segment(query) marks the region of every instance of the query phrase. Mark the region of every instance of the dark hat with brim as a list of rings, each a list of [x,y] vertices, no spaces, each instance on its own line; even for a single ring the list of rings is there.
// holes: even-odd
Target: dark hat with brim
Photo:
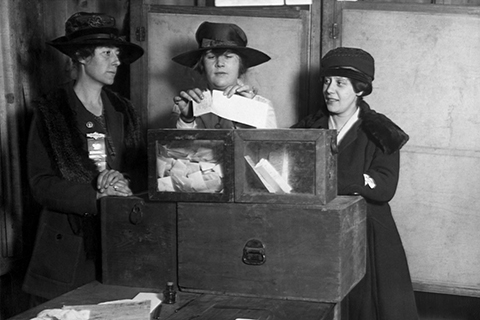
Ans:
[[[132,63],[144,54],[143,48],[135,44],[128,42],[122,37],[119,36],[119,31],[115,26],[115,18],[101,13],[94,13],[78,12],[71,16],[65,23],[65,36],[57,38],[47,43],[61,52],[70,57],[74,57],[76,51],[85,46],[93,45],[97,46],[118,47],[120,50],[120,60],[124,63]]]
[[[364,94],[365,95],[370,94],[372,89],[371,86],[374,79],[375,68],[374,65],[374,58],[367,52],[358,48],[341,47],[330,50],[321,60],[320,73],[321,76],[339,76],[354,79],[365,83],[369,85],[369,87]]]
[[[246,68],[248,68],[259,65],[272,59],[266,54],[254,48],[247,47],[247,37],[243,30],[235,24],[225,23],[221,23],[203,22],[198,28],[196,34],[196,40],[198,44],[198,48],[175,56],[172,60],[184,66],[192,68],[196,65],[204,52],[208,50],[224,49],[228,49],[238,53],[242,58]]]

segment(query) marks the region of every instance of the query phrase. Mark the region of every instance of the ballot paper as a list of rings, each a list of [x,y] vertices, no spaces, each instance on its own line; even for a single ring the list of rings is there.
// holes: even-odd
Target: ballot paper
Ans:
[[[109,304],[113,304],[125,302],[133,302],[150,301],[150,313],[151,313],[160,305],[162,301],[159,294],[158,293],[148,292],[140,292],[132,299],[127,299],[108,301],[100,303],[100,305]]]
[[[215,193],[222,192],[223,188],[223,171],[221,165],[216,158],[215,151],[211,148],[204,147],[186,148],[173,148],[166,146],[158,145],[158,155],[156,160],[157,172],[157,190],[161,192],[186,192],[191,193],[195,192],[206,193]]]
[[[79,310],[81,311],[74,310],[52,309],[45,309],[38,313],[36,317],[29,320],[90,320],[90,310]]]
[[[234,95],[229,98],[224,95],[222,91],[215,90],[211,91],[203,91],[204,99],[199,103],[193,102],[193,112],[195,117],[196,117],[209,113],[213,113],[223,118],[248,125],[258,128],[267,128],[267,121],[269,106],[267,103],[261,102],[256,100],[243,97],[239,95]]]
[[[120,319],[125,320],[148,320],[154,317],[158,312],[158,308],[162,303],[159,293],[149,292],[141,292],[132,299],[125,299],[110,301],[106,301],[98,304],[82,305],[66,305],[59,309],[47,309],[40,312],[36,317],[30,320],[91,320],[95,319],[114,320]]]
[[[244,157],[249,166],[254,172],[265,187],[270,193],[291,193],[292,188],[285,179],[279,173],[272,165],[268,160],[263,158],[256,164],[249,155],[245,155]]]

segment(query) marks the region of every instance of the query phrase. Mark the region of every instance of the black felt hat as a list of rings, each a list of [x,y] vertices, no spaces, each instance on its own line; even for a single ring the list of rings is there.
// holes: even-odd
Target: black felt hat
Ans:
[[[375,68],[374,65],[374,58],[367,52],[359,48],[340,47],[331,50],[321,59],[320,74],[322,76],[342,76],[358,80],[363,82],[369,84],[369,88],[364,93],[365,96],[371,93],[371,86],[374,79]]]
[[[79,12],[72,15],[65,23],[65,36],[57,38],[47,43],[68,56],[73,57],[76,51],[80,48],[86,45],[111,46],[118,47],[121,51],[120,60],[125,63],[129,63],[133,62],[142,56],[144,52],[143,48],[135,44],[128,42],[119,35],[119,31],[115,26],[115,19],[111,16],[101,13],[95,13]]]
[[[270,60],[270,57],[266,54],[256,49],[247,47],[247,36],[241,28],[235,24],[227,23],[221,23],[203,22],[198,28],[196,32],[196,40],[198,44],[198,48],[194,50],[175,56],[172,60],[180,64],[191,68],[194,67],[204,52],[213,49],[230,49],[239,53],[243,58],[246,68],[252,67],[261,64]]]

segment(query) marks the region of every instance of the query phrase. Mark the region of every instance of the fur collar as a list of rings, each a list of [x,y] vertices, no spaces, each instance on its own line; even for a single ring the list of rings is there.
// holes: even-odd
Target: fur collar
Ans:
[[[81,134],[77,127],[76,120],[76,115],[72,105],[74,101],[73,83],[70,83],[42,97],[36,102],[37,106],[37,116],[40,118],[38,123],[42,140],[45,145],[50,158],[55,169],[60,176],[69,181],[80,182],[92,182],[98,173],[92,160],[88,158],[88,153],[83,147],[84,142]],[[112,104],[116,110],[124,114],[125,124],[125,143],[128,149],[140,145],[141,137],[141,133],[138,119],[131,103],[126,99],[109,90],[104,88]]]
[[[390,154],[395,152],[401,149],[405,143],[409,140],[409,136],[398,126],[386,116],[371,109],[367,103],[363,100],[359,102],[360,112],[359,117],[361,121],[360,128],[369,136],[371,140],[379,146],[385,153]],[[316,113],[308,116],[291,127],[293,128],[328,128],[328,117],[322,109]]]
[[[361,126],[367,134],[371,135],[373,141],[376,141],[378,144],[386,154],[391,154],[401,149],[406,144],[410,137],[398,126],[386,116],[371,109],[367,103],[361,100],[359,105],[360,109],[360,112],[359,116],[362,121]]]

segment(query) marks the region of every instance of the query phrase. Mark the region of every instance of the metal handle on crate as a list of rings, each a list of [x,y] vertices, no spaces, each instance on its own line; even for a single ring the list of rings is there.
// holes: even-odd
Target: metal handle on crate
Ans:
[[[243,253],[242,260],[244,264],[251,265],[261,265],[265,263],[266,259],[265,248],[263,244],[260,240],[256,239],[250,239],[245,245],[243,249]]]
[[[142,209],[145,203],[141,202],[139,203],[134,204],[131,211],[130,210],[129,219],[130,223],[134,224],[135,225],[140,224],[143,218],[143,211]]]

